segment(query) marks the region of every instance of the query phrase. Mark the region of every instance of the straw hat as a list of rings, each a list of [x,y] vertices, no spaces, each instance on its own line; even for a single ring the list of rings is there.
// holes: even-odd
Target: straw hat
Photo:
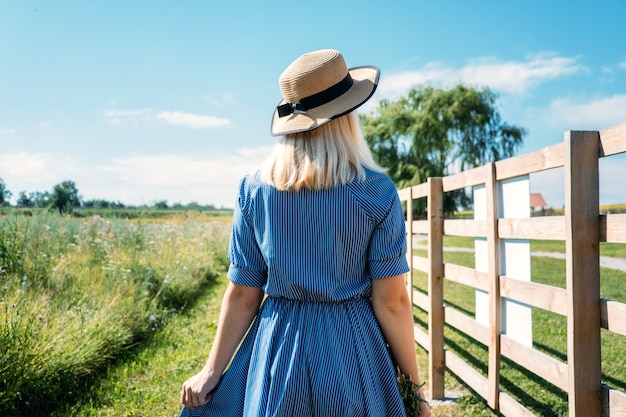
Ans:
[[[367,101],[373,94],[376,89],[379,77],[379,68],[372,66],[361,66],[348,69],[342,55],[337,50],[327,49],[311,52],[303,55],[296,59],[280,76],[279,83],[283,99],[274,111],[271,128],[271,134],[275,136],[312,130],[334,119],[351,112]]]

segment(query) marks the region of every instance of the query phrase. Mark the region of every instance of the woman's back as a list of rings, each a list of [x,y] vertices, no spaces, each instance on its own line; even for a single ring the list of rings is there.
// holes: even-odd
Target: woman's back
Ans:
[[[242,268],[248,275],[254,270],[254,279],[249,285],[262,286],[269,296],[316,301],[339,301],[357,297],[369,297],[372,278],[389,277],[388,269],[395,259],[404,266],[404,239],[389,239],[390,233],[402,236],[403,221],[395,187],[386,174],[367,170],[365,180],[355,179],[348,184],[321,190],[280,191],[260,180],[258,175],[247,176],[241,183],[239,201],[243,223],[236,220],[230,252],[232,260],[231,273]],[[243,246],[253,250],[241,252]]]

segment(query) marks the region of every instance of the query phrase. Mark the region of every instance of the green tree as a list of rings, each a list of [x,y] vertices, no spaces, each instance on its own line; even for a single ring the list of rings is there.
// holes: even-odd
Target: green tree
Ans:
[[[11,198],[12,194],[6,187],[6,185],[2,179],[0,177],[0,206],[9,204],[9,199]]]
[[[167,201],[168,200],[160,200],[162,201],[155,202],[153,206],[156,209],[160,210],[164,210],[169,208]]]
[[[61,213],[71,213],[75,207],[80,207],[80,198],[77,187],[73,181],[67,180],[55,185],[50,196],[48,207],[52,210],[57,210]]]
[[[28,198],[33,202],[34,207],[41,207],[39,208],[47,207],[49,206],[49,202],[51,197],[49,192],[46,191],[44,192],[35,191],[28,194]]]
[[[364,135],[376,161],[385,168],[396,185],[401,188],[425,182],[428,177],[448,175],[511,156],[519,149],[526,133],[525,129],[503,122],[495,104],[496,96],[488,89],[477,89],[458,84],[452,89],[446,90],[430,87],[409,90],[408,97],[402,97],[396,101],[382,100],[373,114],[362,116]],[[451,212],[460,206],[468,207],[472,204],[463,189],[445,195],[444,206],[445,212]],[[416,204],[416,214],[421,214],[425,211],[424,202]]]
[[[16,204],[19,207],[34,207],[34,202],[31,197],[27,195],[26,191],[20,191],[17,199]]]

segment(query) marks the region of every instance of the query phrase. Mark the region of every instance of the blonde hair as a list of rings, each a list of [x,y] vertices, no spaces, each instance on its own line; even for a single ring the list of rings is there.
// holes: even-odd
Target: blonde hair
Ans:
[[[276,145],[273,151],[264,163],[261,169],[261,177],[263,181],[272,185],[280,190],[299,190],[303,188],[313,190],[326,189],[345,184],[355,179],[365,180],[365,168],[380,172],[384,171],[374,161],[362,134],[359,120],[356,112],[352,112],[347,115],[335,119],[313,130],[283,136]]]

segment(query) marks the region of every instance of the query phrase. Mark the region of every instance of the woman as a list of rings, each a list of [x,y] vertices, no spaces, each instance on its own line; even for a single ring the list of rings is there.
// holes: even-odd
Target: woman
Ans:
[[[402,276],[409,270],[405,258],[406,242],[403,213],[394,184],[374,162],[361,133],[355,109],[369,99],[376,89],[380,70],[372,66],[348,69],[340,52],[322,49],[299,57],[283,73],[278,81],[284,98],[274,112],[271,133],[282,138],[259,172],[246,176],[240,185],[229,251],[230,266],[228,276],[231,280],[224,296],[217,333],[206,366],[182,385],[183,415],[226,416],[405,416],[405,411],[397,386],[395,365],[416,382],[420,381],[414,350],[412,311]],[[421,416],[430,416],[429,408],[422,402]]]

